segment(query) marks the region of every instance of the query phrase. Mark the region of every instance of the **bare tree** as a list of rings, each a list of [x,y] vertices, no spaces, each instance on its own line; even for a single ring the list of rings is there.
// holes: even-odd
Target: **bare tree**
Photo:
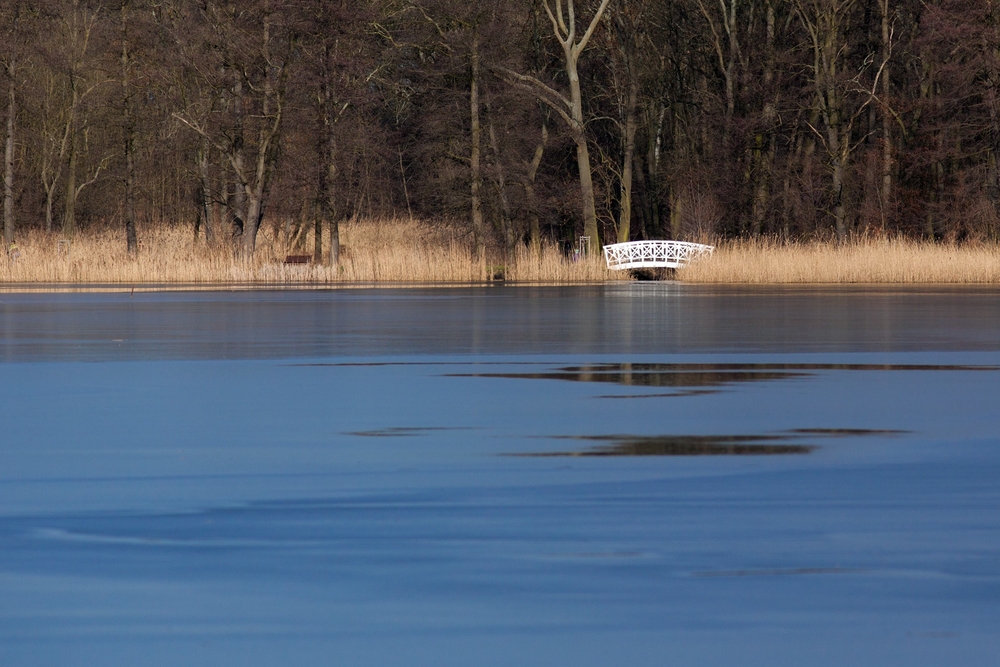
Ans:
[[[527,203],[529,207],[529,245],[537,254],[541,249],[541,234],[537,196],[535,185],[537,174],[543,158],[549,137],[547,118],[542,122],[540,137],[534,152],[525,172],[525,177],[523,183],[527,198]]]
[[[0,10],[0,34],[4,39],[5,45],[0,52],[0,65],[7,79],[7,98],[6,131],[4,144],[3,193],[3,237],[5,246],[9,247],[13,243],[15,235],[14,190],[15,166],[15,142],[18,111],[18,79],[26,65],[27,56],[23,48],[28,29],[26,25],[30,18],[28,8],[24,2],[13,2]]]
[[[578,39],[576,9],[574,0],[556,0],[542,0],[545,11],[551,23],[554,34],[563,50],[565,70],[568,78],[569,97],[534,76],[504,70],[518,81],[532,87],[540,100],[556,111],[568,125],[577,149],[577,158],[583,207],[584,233],[597,248],[601,245],[596,214],[595,197],[579,73],[579,61],[611,0],[602,0],[585,31]]]
[[[93,35],[100,17],[99,11],[81,7],[79,0],[72,0],[72,6],[64,26],[67,39],[66,73],[69,97],[63,146],[68,154],[67,177],[65,187],[62,232],[65,236],[74,236],[76,229],[76,205],[82,191],[95,183],[111,157],[106,156],[84,175],[83,180],[78,183],[81,158],[88,156],[91,148],[89,119],[83,104],[84,98],[108,82],[103,73],[91,63],[91,47]]]
[[[10,57],[4,67],[8,80],[8,98],[6,132],[4,155],[4,178],[3,236],[5,245],[9,247],[14,242],[15,224],[13,208],[14,160],[15,120],[17,111],[16,98],[16,60]]]
[[[656,48],[644,33],[643,27],[647,18],[648,7],[646,0],[637,0],[617,7],[608,13],[609,30],[605,31],[606,38],[601,43],[608,55],[608,66],[611,78],[610,93],[617,109],[616,124],[621,137],[620,162],[616,167],[619,184],[619,208],[617,242],[628,242],[632,233],[633,181],[642,70],[644,53],[655,54]]]
[[[330,249],[325,258],[328,265],[337,266],[340,260],[340,222],[346,211],[347,194],[343,188],[347,175],[341,129],[347,120],[358,118],[370,96],[368,92],[370,79],[378,69],[378,64],[372,62],[370,40],[362,38],[375,19],[366,3],[355,3],[348,0],[313,0],[309,5],[309,19],[305,28],[307,45],[303,59],[304,76],[308,81],[297,86],[309,92],[313,105],[315,134],[314,153],[317,158],[314,216],[314,260],[318,263],[324,260],[322,241],[324,221],[330,228]]]
[[[223,156],[235,181],[234,195],[228,204],[234,218],[234,238],[242,254],[248,257],[253,254],[278,160],[284,115],[287,77],[293,50],[293,37],[281,22],[282,14],[270,2],[265,1],[241,7],[208,3],[197,13],[176,12],[173,27],[175,42],[184,46],[185,40],[182,33],[189,25],[184,19],[206,21],[213,31],[215,40],[214,63],[200,62],[192,48],[187,55],[188,66],[202,89],[212,91],[209,99],[189,99],[184,108],[173,114],[176,119],[197,133]],[[229,126],[224,128],[210,121],[215,99],[228,100]],[[246,102],[252,103],[252,113],[247,115]],[[248,132],[255,130],[257,135],[248,141]]]
[[[817,103],[826,131],[822,135],[829,157],[831,173],[833,214],[837,238],[843,240],[846,235],[847,210],[844,189],[852,146],[853,116],[847,107],[844,68],[844,62],[848,47],[847,40],[850,13],[857,0],[793,0],[799,17],[809,36],[813,59],[812,70]]]
[[[481,151],[482,139],[481,106],[479,90],[481,77],[478,30],[474,29],[470,54],[470,91],[469,95],[471,130],[470,161],[471,183],[471,199],[473,234],[477,255],[481,256],[484,252],[484,226],[482,210],[482,182]]]
[[[79,0],[73,0],[55,19],[55,28],[45,61],[46,67],[39,77],[42,83],[40,134],[42,149],[39,155],[39,174],[45,194],[45,229],[51,233],[54,223],[54,204],[64,173],[62,233],[68,236],[74,234],[76,223],[76,202],[83,189],[95,183],[108,162],[108,157],[101,159],[78,183],[81,157],[89,152],[90,142],[89,118],[84,107],[89,100],[108,80],[95,64],[92,42],[99,18],[99,12],[80,6]]]
[[[737,67],[741,65],[743,56],[739,40],[739,18],[744,0],[718,0],[714,3],[710,0],[697,0],[698,7],[709,28],[711,43],[717,66],[723,77],[725,98],[725,107],[723,129],[723,150],[728,150],[731,139],[733,119],[735,112],[736,89],[738,74]]]
[[[128,24],[131,5],[130,0],[123,0],[119,10],[121,46],[122,123],[124,162],[124,213],[127,253],[134,257],[138,252],[138,244],[136,228],[135,189],[135,118],[132,85],[134,59],[131,47]]]

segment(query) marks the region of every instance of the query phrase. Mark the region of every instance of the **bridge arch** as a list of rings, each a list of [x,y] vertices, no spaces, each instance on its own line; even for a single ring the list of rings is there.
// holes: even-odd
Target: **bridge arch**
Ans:
[[[687,242],[667,240],[646,240],[606,245],[603,250],[608,269],[621,270],[637,268],[653,268],[657,267],[676,268],[684,266],[694,259],[712,254],[715,246]]]

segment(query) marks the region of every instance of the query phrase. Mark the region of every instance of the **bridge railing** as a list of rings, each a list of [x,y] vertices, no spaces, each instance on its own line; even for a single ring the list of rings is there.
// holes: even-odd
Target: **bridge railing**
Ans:
[[[614,270],[621,270],[633,268],[658,267],[677,268],[685,265],[694,259],[711,254],[714,250],[714,246],[680,241],[650,240],[606,245],[603,250],[608,268]]]

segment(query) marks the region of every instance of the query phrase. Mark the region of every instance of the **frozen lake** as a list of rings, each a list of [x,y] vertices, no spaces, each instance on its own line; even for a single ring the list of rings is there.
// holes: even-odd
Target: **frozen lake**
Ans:
[[[709,288],[660,282],[601,286],[98,293],[0,293],[0,665],[25,666],[606,665],[983,665],[1000,664],[1000,290],[972,288]]]

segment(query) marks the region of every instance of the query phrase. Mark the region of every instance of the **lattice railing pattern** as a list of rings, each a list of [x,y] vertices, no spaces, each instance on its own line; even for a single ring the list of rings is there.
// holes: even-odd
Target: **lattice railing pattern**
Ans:
[[[697,258],[712,253],[715,246],[679,241],[650,240],[652,241],[638,241],[605,245],[604,251],[608,269],[619,270],[648,267],[662,267],[675,268],[680,267]]]

